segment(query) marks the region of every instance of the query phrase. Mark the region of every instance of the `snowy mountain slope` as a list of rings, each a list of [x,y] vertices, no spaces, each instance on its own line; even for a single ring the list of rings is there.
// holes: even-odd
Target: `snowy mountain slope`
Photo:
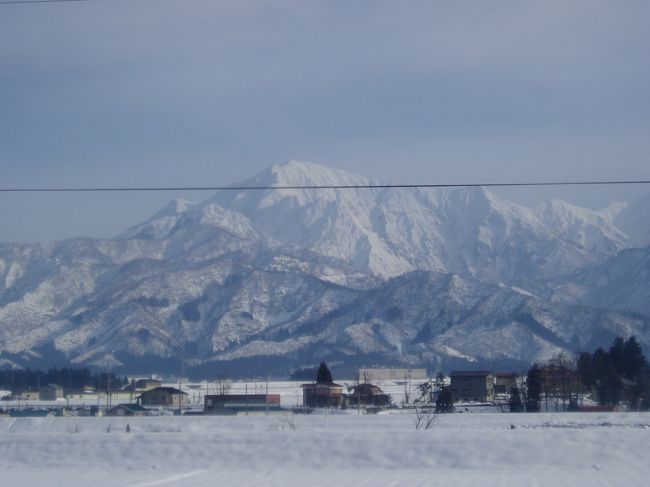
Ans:
[[[187,211],[196,206],[196,203],[181,199],[175,199],[143,223],[130,228],[118,237],[124,239],[158,239],[167,237],[182,215]]]
[[[544,302],[522,290],[453,275],[418,271],[382,283],[370,280],[366,288],[343,286],[315,276],[319,270],[325,277],[352,274],[352,269],[329,259],[314,265],[314,254],[296,254],[278,249],[261,256],[231,251],[210,259],[181,260],[140,258],[90,271],[87,287],[54,305],[57,289],[66,294],[63,271],[56,272],[37,287],[38,300],[29,296],[2,308],[3,313],[35,305],[42,313],[34,316],[13,315],[12,320],[22,320],[30,326],[3,327],[2,349],[15,353],[51,343],[74,363],[119,366],[126,358],[152,356],[186,361],[189,365],[212,361],[261,360],[280,355],[287,364],[305,364],[317,356],[351,362],[372,356],[373,362],[420,365],[465,361],[522,361],[562,351],[605,343],[615,334],[635,334],[646,344],[650,335],[647,319],[622,313],[613,313]],[[78,268],[70,275],[80,276]]]
[[[75,255],[75,261],[43,275],[30,277],[34,280],[40,280],[32,291],[0,307],[0,350],[16,353],[51,343],[73,361],[96,363],[117,363],[114,354],[199,357],[234,342],[245,340],[249,333],[257,332],[280,319],[296,319],[303,307],[309,309],[312,317],[319,306],[326,306],[323,312],[329,311],[330,289],[345,289],[344,295],[355,295],[357,288],[375,284],[375,280],[360,275],[346,264],[303,251],[266,250],[261,254],[252,246],[248,254],[240,250],[208,255],[214,249],[204,244],[198,259],[196,246],[189,246],[182,258],[175,254],[166,258],[150,258],[138,257],[124,263],[106,263],[93,265],[88,255]],[[96,241],[97,246],[106,247],[106,242]],[[115,241],[116,246],[124,245],[124,241]],[[349,286],[344,288],[336,283],[344,283]]]
[[[295,189],[223,191],[211,200],[226,208],[245,214],[255,226],[282,243],[299,246],[352,263],[361,271],[387,278],[418,269],[442,271],[524,286],[530,285],[530,279],[553,277],[602,260],[626,246],[626,236],[615,228],[608,219],[594,212],[555,201],[536,211],[505,201],[481,187],[454,190],[384,189],[338,189],[316,190]],[[345,172],[314,164],[293,161],[283,165],[278,165],[236,186],[339,186],[375,184],[371,180]]]
[[[625,249],[612,258],[597,266],[581,270],[566,278],[551,284],[553,291],[553,299],[558,302],[573,303],[579,303],[604,309],[622,310],[642,313],[650,317],[650,246],[642,249]]]
[[[341,301],[360,292],[323,281],[304,273],[259,269],[243,263],[240,255],[227,254],[217,259],[203,263],[191,269],[161,261],[154,263],[158,268],[143,281],[132,268],[121,270],[127,280],[118,286],[106,287],[101,292],[90,295],[84,303],[85,312],[78,316],[76,328],[55,338],[57,348],[73,356],[75,361],[98,360],[117,351],[137,356],[148,354],[165,357],[176,356],[198,359],[247,341],[269,327],[289,323],[297,324],[306,316],[313,317],[322,315],[339,305]]]
[[[506,201],[481,188],[450,190],[294,189],[224,191],[199,204],[176,200],[142,224],[111,240],[75,239],[36,245],[0,244],[0,360],[16,360],[15,355],[52,345],[73,362],[118,365],[129,357],[173,358],[191,363],[253,360],[280,357],[294,363],[304,363],[315,356],[335,356],[344,361],[369,359],[385,363],[422,364],[455,360],[523,360],[598,342],[614,333],[637,333],[645,344],[649,337],[643,317],[571,306],[575,304],[647,312],[647,276],[644,252],[627,250],[606,261],[630,243],[627,235],[612,224],[626,211],[619,204],[598,213],[554,200],[533,210]],[[309,163],[293,162],[273,167],[241,185],[252,186],[342,186],[375,184],[367,178]]]
[[[628,237],[613,225],[609,211],[604,209],[603,213],[575,206],[559,200],[550,200],[535,208],[535,214],[543,222],[547,228],[551,229],[558,238],[565,239],[582,248],[599,255],[612,255],[627,246]]]
[[[76,300],[93,291],[99,278],[112,267],[140,258],[144,255],[160,255],[159,247],[146,242],[134,241],[119,242],[84,239],[75,239],[40,245],[0,245],[0,261],[4,270],[3,288],[0,298],[0,341],[2,350],[17,351],[28,349],[43,341],[53,333],[63,330],[67,325],[54,317]]]
[[[633,246],[638,247],[644,247],[650,244],[650,192],[632,202],[624,208],[614,217],[614,224],[629,236]]]
[[[398,277],[373,290],[367,291],[323,318],[295,323],[286,323],[266,330],[251,341],[216,354],[213,358],[223,361],[280,353],[289,361],[306,361],[312,356],[347,362],[370,356],[385,363],[409,365],[444,364],[459,359],[472,362],[528,362],[535,359],[546,359],[560,352],[572,353],[579,349],[587,349],[606,344],[613,336],[635,334],[646,344],[650,344],[650,319],[622,313],[605,312],[588,308],[549,304],[523,291],[453,275],[418,271]]]
[[[363,272],[371,271],[381,277],[396,275],[413,268],[408,262],[392,249],[373,228],[370,213],[381,190],[369,189],[279,189],[262,191],[252,190],[219,192],[212,200],[221,206],[245,214],[261,231],[285,244],[308,248],[318,253],[350,262]],[[242,182],[237,186],[343,186],[376,184],[371,180],[342,171],[314,164],[293,161],[283,165],[275,165],[252,179]]]

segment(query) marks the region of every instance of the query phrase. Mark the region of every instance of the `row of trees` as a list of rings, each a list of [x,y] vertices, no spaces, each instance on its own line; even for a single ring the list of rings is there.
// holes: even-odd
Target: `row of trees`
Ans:
[[[80,390],[86,386],[92,386],[98,390],[117,389],[129,383],[126,378],[121,378],[111,373],[92,373],[86,368],[52,368],[45,371],[28,369],[6,369],[0,370],[0,389],[10,390],[14,393],[36,389],[47,384],[56,384],[67,390]]]
[[[619,337],[615,339],[608,351],[601,348],[592,353],[586,352],[579,353],[575,362],[564,355],[545,363],[536,363],[530,368],[524,381],[512,388],[509,404],[511,412],[534,412],[553,409],[564,411],[577,410],[584,393],[588,392],[601,405],[619,405],[624,400],[632,410],[650,410],[650,367],[637,340],[632,336],[626,341]]]
[[[608,351],[599,348],[592,354],[585,352],[579,354],[577,361],[577,371],[585,388],[593,392],[599,403],[603,405],[616,405],[625,400],[632,410],[645,409],[650,409],[650,366],[643,353],[640,345],[633,336],[626,341],[619,337],[615,339]]]

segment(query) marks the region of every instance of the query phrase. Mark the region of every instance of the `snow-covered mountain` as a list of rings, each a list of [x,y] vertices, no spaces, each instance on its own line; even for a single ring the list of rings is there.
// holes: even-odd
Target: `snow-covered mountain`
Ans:
[[[650,316],[650,246],[639,249],[626,249],[599,265],[583,269],[552,284],[554,301],[569,303],[579,303],[603,309],[632,311]]]
[[[554,201],[534,210],[504,200],[483,188],[464,188],[455,190],[417,189],[324,189],[315,190],[295,189],[223,191],[210,200],[223,207],[246,215],[256,227],[280,242],[305,248],[350,262],[360,270],[384,278],[396,276],[417,269],[441,271],[528,287],[532,279],[554,277],[603,260],[627,246],[627,236],[613,226],[609,219],[593,211]],[[270,186],[275,187],[368,185],[376,183],[359,176],[313,164],[293,161],[284,165],[277,165],[237,186]]]
[[[647,251],[625,250],[633,239],[616,223],[623,217],[643,225],[639,204],[615,205],[598,212],[553,200],[533,210],[507,201],[482,188],[448,190],[390,189],[322,189],[326,186],[375,185],[370,179],[310,163],[292,162],[272,167],[237,187],[270,186],[279,189],[222,191],[202,203],[176,200],[146,221],[108,240],[77,239],[34,245],[0,244],[0,360],[27,364],[47,346],[74,363],[133,366],[142,357],[191,365],[254,362],[281,358],[289,367],[328,357],[349,363],[446,364],[456,361],[485,362],[525,361],[555,352],[606,343],[613,334],[636,334],[643,343],[650,343],[648,318],[622,311],[648,312]],[[296,186],[317,186],[321,189],[291,189]]]
[[[624,232],[629,236],[631,244],[635,247],[644,247],[650,244],[650,193],[632,202],[624,208],[615,216],[614,223]]]

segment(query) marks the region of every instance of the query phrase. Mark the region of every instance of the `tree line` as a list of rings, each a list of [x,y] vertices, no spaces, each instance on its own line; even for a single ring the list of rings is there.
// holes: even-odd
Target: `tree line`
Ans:
[[[625,403],[632,410],[650,410],[650,366],[637,340],[633,336],[626,340],[618,336],[608,350],[600,348],[593,352],[580,352],[575,361],[563,356],[559,356],[546,363],[535,363],[528,371],[525,381],[512,388],[509,405],[511,412],[537,412],[543,409],[548,410],[568,411],[577,410],[585,393],[590,393],[593,400],[602,406],[615,406]]]
[[[45,371],[30,369],[6,369],[0,370],[0,389],[9,390],[15,393],[31,390],[36,390],[47,384],[56,384],[67,390],[81,390],[85,387],[92,386],[97,390],[118,389],[129,383],[127,377],[119,377],[111,373],[92,373],[86,368],[51,368]]]

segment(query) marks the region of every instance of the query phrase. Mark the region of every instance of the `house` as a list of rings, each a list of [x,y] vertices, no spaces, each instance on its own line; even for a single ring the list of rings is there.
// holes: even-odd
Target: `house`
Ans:
[[[333,377],[325,362],[321,362],[320,366],[318,370],[315,383],[305,384],[302,385],[303,393],[303,405],[306,407],[342,407],[345,397],[343,392],[344,388],[340,385],[333,382]]]
[[[495,379],[494,390],[495,394],[510,394],[513,387],[517,387],[518,384],[519,374],[515,372],[496,372],[495,375]]]
[[[320,407],[342,407],[344,400],[344,386],[332,382],[319,382],[312,384],[302,384],[303,394],[303,403],[305,407],[317,408]]]
[[[39,401],[52,401],[64,398],[64,391],[62,387],[55,384],[49,384],[44,386],[39,389]]]
[[[104,415],[112,417],[124,417],[141,416],[145,416],[149,414],[149,410],[145,408],[138,404],[119,404],[105,411]]]
[[[450,375],[452,396],[454,401],[461,400],[466,401],[489,402],[494,401],[494,387],[495,377],[491,371],[453,371]]]
[[[143,392],[138,398],[138,404],[145,406],[159,406],[180,407],[189,403],[189,398],[188,394],[178,389],[171,387],[156,387],[156,388]]]
[[[346,398],[348,406],[368,406],[381,407],[390,405],[391,401],[390,395],[383,392],[381,388],[369,383],[363,383],[354,386]]]
[[[280,407],[280,394],[220,394],[218,395],[208,395],[204,396],[204,414],[239,415],[270,414],[290,413]]]
[[[385,368],[359,368],[359,381],[364,382],[375,382],[385,380],[399,381],[408,380],[427,380],[427,369]]]

